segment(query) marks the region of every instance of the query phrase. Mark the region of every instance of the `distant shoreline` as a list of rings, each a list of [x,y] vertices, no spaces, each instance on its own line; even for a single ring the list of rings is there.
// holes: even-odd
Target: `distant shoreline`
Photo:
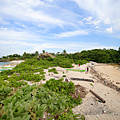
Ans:
[[[8,70],[14,68],[14,67],[22,62],[24,62],[24,60],[15,60],[8,62],[3,62],[6,64],[0,65],[0,71]]]

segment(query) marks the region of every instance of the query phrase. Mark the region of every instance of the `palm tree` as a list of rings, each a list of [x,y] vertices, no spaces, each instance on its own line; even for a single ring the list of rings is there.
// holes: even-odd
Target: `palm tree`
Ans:
[[[45,50],[43,50],[43,55],[45,52]]]
[[[63,50],[63,54],[65,55],[66,58],[66,52],[67,54],[66,50]]]

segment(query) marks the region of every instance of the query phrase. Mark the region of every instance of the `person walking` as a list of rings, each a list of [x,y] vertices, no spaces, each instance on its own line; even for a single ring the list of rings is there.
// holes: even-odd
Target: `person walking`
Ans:
[[[86,69],[85,73],[87,74],[89,70],[89,68],[87,66]]]

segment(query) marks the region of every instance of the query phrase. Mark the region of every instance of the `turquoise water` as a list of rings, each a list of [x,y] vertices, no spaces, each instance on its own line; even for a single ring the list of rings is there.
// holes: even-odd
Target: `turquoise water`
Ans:
[[[7,64],[11,64],[11,62],[0,62],[0,66],[6,65]]]

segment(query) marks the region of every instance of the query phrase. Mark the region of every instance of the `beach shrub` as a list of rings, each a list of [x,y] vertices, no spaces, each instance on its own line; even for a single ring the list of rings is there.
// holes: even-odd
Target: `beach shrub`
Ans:
[[[12,70],[4,70],[6,71],[1,71],[0,74],[0,76],[6,75],[10,75],[14,73],[14,71]]]
[[[47,81],[46,82],[43,86],[50,89],[51,90],[55,92],[63,94],[68,95],[72,92],[74,93],[75,91],[75,89],[74,91],[75,87],[74,83],[70,81],[69,83],[65,82],[63,82],[63,79],[56,80],[54,79],[49,79],[51,80]]]
[[[27,85],[28,83],[23,81],[19,81],[14,80],[10,81],[9,82],[7,85],[7,86],[16,88],[20,87],[24,85]]]
[[[79,95],[78,98],[79,99],[72,98],[71,93],[75,93],[75,87],[74,83],[70,81],[71,82],[63,82],[63,79],[56,80],[54,79],[50,79],[48,82],[47,80],[45,84],[43,84],[44,87],[49,89],[53,91],[54,92],[59,93],[57,94],[67,95],[68,96],[70,100],[69,103],[69,107],[72,108],[74,104],[75,105],[81,104],[82,100],[82,98],[81,100]]]
[[[0,119],[26,119],[24,120],[38,119],[43,118],[45,112],[49,113],[49,117],[50,116],[54,115],[58,113],[62,113],[64,110],[68,108],[70,103],[69,104],[70,98],[66,95],[62,95],[62,96],[57,93],[54,92],[49,89],[45,88],[45,87],[33,85],[31,86],[26,85],[28,86],[23,86],[22,89],[18,89],[15,94],[7,98],[7,99],[2,101],[1,103],[4,104],[4,105],[0,111],[1,115],[1,117]],[[76,114],[75,116],[71,109],[69,109],[68,115],[66,115],[64,114],[59,116],[60,119],[63,119],[65,115],[66,120],[67,119],[71,118],[69,117],[76,119],[74,118],[78,119],[77,118]]]
[[[9,87],[2,86],[0,89],[0,101],[1,101],[7,98],[7,97],[11,91],[11,88]]]
[[[65,68],[72,68],[73,67],[72,64],[68,61],[61,61],[63,62],[59,62],[59,66]]]
[[[82,65],[88,63],[90,63],[86,60],[75,60],[75,64],[79,64]]]
[[[56,74],[58,74],[57,70],[55,69],[57,68],[51,68],[53,69],[49,69],[48,72],[52,72]]]
[[[66,77],[66,75],[61,76],[64,77]]]
[[[4,76],[0,76],[0,80],[7,80],[8,79],[8,75],[2,75]]]
[[[0,88],[4,86],[5,87],[8,83],[8,82],[0,79]]]

